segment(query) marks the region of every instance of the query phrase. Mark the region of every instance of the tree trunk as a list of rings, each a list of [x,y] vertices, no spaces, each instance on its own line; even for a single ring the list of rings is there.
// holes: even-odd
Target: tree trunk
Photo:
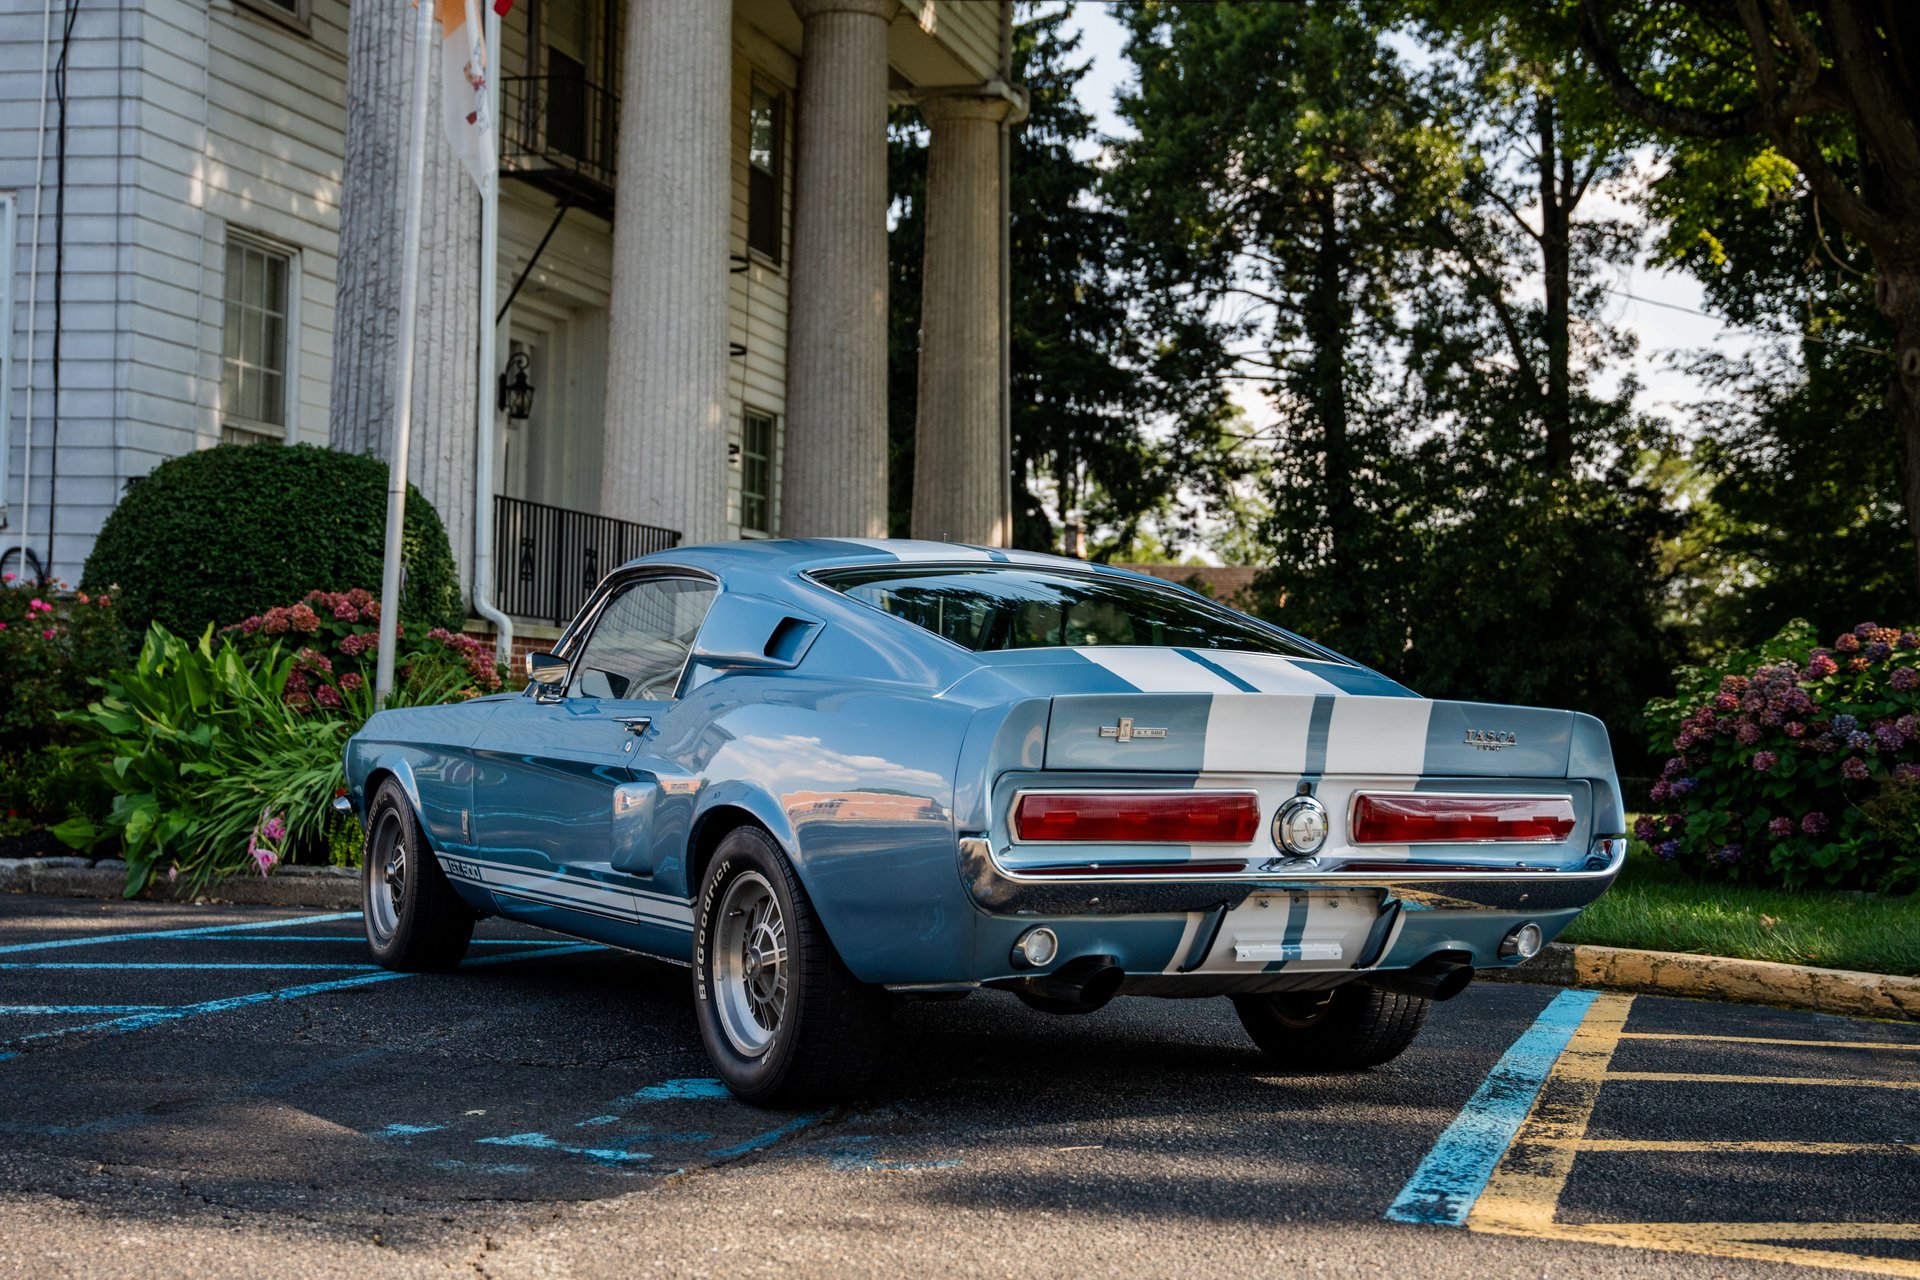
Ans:
[[[1902,440],[1905,454],[1903,500],[1913,553],[1916,584],[1920,584],[1920,263],[1881,269],[1875,281],[1876,304],[1895,332],[1894,367],[1886,398],[1889,415]]]
[[[1350,571],[1358,522],[1358,509],[1353,487],[1353,465],[1345,381],[1350,312],[1346,294],[1346,257],[1332,191],[1323,191],[1317,201],[1319,248],[1302,321],[1311,351],[1309,397],[1321,429],[1324,463],[1324,494],[1331,569],[1343,577]]]
[[[1543,412],[1547,469],[1551,475],[1562,476],[1571,471],[1573,444],[1570,396],[1571,308],[1570,252],[1571,190],[1562,189],[1562,163],[1558,157],[1556,116],[1552,98],[1542,93],[1536,107],[1538,153],[1545,334],[1547,353],[1546,401]]]

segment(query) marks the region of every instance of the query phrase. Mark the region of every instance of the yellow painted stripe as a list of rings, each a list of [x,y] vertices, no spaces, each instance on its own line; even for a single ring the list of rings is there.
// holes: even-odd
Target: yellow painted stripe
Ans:
[[[1816,1086],[1920,1090],[1920,1080],[1883,1080],[1859,1078],[1835,1078],[1638,1071],[1612,1071],[1605,1077],[1609,1081],[1668,1083],[1742,1084],[1781,1087]]]
[[[1920,1279],[1920,1260],[1879,1257],[1775,1242],[1843,1242],[1853,1240],[1920,1240],[1920,1226],[1908,1223],[1597,1223],[1593,1224],[1550,1224],[1541,1230],[1475,1227],[1492,1233],[1605,1244],[1861,1272]]]
[[[1827,1048],[1848,1048],[1920,1052],[1920,1043],[1900,1043],[1820,1040],[1687,1033],[1639,1032],[1623,1032],[1621,1039],[1687,1042],[1715,1042],[1741,1044],[1792,1046]]]
[[[1756,1140],[1655,1140],[1582,1138],[1561,1144],[1537,1138],[1543,1145],[1567,1145],[1580,1152],[1646,1152],[1657,1153],[1857,1155],[1920,1155],[1920,1142],[1849,1143],[1839,1142]]]
[[[1583,1138],[1633,1002],[1632,996],[1608,994],[1597,997],[1544,1083],[1528,1115],[1468,1217],[1469,1228],[1518,1233],[1552,1230],[1558,1205],[1577,1153],[1571,1144]]]

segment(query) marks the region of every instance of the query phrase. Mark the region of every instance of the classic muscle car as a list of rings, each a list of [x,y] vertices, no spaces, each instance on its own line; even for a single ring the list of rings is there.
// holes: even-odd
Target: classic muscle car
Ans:
[[[346,748],[347,801],[366,823],[365,926],[375,960],[394,969],[457,965],[478,917],[498,915],[690,966],[698,1027],[720,1077],[742,1099],[769,1104],[848,1093],[866,1078],[890,1001],[1002,989],[1049,1013],[1084,1013],[1119,995],[1230,998],[1257,1047],[1289,1070],[1350,1070],[1385,1063],[1410,1045],[1432,1003],[1456,996],[1480,969],[1526,960],[1608,886],[1625,857],[1624,813],[1605,728],[1593,717],[1563,711],[1430,700],[1329,650],[1155,578],[1043,555],[911,541],[803,540],[681,548],[632,561],[604,580],[549,654],[531,655],[525,692],[377,713]]]

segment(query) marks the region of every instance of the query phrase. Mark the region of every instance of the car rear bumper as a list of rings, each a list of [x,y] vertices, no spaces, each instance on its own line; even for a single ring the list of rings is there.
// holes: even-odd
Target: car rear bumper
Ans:
[[[1158,915],[1234,908],[1252,895],[1293,891],[1371,890],[1416,910],[1484,912],[1528,917],[1580,910],[1598,898],[1611,884],[1624,864],[1626,841],[1618,840],[1604,864],[1573,869],[1502,869],[1461,863],[1384,866],[1362,863],[1227,876],[1143,877],[1104,875],[1038,877],[1010,872],[997,861],[987,838],[962,837],[959,855],[962,878],[975,905],[990,915],[1023,917]]]

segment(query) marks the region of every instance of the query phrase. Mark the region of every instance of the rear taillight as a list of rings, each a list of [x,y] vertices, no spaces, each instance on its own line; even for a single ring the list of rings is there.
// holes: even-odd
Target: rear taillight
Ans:
[[[1167,792],[1030,793],[1020,797],[1014,809],[1012,824],[1015,837],[1024,842],[1244,844],[1254,839],[1262,822],[1258,797],[1252,792]]]
[[[1572,801],[1565,797],[1454,796],[1405,793],[1359,795],[1354,803],[1350,843],[1357,845],[1498,842],[1557,842],[1569,838],[1576,824]]]

